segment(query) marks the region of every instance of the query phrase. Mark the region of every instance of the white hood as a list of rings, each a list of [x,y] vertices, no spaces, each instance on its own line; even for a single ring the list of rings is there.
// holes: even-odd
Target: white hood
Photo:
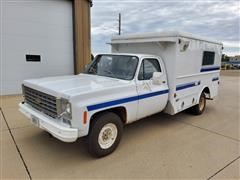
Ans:
[[[82,94],[99,91],[104,89],[105,90],[110,88],[117,87],[125,85],[129,83],[129,81],[122,80],[111,78],[93,75],[84,74],[81,74],[77,75],[65,76],[53,77],[43,78],[37,79],[25,80],[23,84],[26,86],[57,97],[63,97],[68,98]]]

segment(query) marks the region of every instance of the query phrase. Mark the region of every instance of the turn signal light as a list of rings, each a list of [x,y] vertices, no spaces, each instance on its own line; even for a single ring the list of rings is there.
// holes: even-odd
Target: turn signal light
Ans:
[[[86,124],[87,122],[87,111],[84,111],[83,116],[83,124]]]

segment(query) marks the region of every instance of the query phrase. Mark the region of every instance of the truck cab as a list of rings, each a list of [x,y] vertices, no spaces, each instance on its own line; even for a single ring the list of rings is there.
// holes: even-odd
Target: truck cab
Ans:
[[[131,96],[135,97],[137,102],[136,107],[131,110],[134,114],[130,113],[126,120],[128,124],[129,123],[161,111],[165,108],[168,100],[168,90],[167,79],[164,64],[160,57],[145,54],[101,54],[96,57],[96,59],[86,71],[85,73],[89,74],[93,74],[107,77],[116,78],[126,80],[133,84],[131,92],[132,90]],[[93,70],[94,65],[98,67]],[[98,72],[92,72],[97,70],[98,68]],[[100,72],[104,70],[104,73]],[[127,98],[130,95],[126,95]],[[158,106],[155,105],[157,102]]]

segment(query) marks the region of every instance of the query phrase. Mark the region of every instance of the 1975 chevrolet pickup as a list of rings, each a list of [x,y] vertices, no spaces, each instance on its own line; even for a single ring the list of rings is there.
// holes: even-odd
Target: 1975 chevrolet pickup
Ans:
[[[23,88],[24,102],[20,103],[20,111],[28,117],[33,124],[47,131],[59,140],[66,142],[74,142],[80,137],[88,136],[89,152],[96,157],[101,157],[109,154],[113,152],[119,144],[122,134],[124,125],[161,111],[173,115],[187,109],[198,116],[204,111],[206,104],[206,99],[212,99],[218,94],[220,63],[222,48],[222,43],[186,33],[174,32],[173,31],[149,34],[133,35],[113,37],[111,42],[112,50],[112,54],[99,54],[95,58],[87,67],[85,72],[77,75],[26,80],[23,83]]]

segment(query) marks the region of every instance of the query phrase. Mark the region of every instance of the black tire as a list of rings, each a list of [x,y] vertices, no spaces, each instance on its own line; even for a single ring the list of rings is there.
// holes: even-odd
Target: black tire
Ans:
[[[202,92],[199,100],[199,104],[198,104],[194,106],[189,109],[192,114],[196,115],[200,115],[205,111],[206,103],[206,97],[204,93],[205,92]]]
[[[111,154],[117,147],[121,139],[123,130],[123,124],[120,117],[116,114],[111,112],[106,112],[96,116],[92,121],[93,121],[91,125],[89,134],[88,139],[88,147],[89,153],[95,157],[102,157]],[[99,139],[99,135],[102,129],[108,125],[110,124],[114,124],[117,130],[117,134],[114,142],[109,148],[102,148],[98,139]],[[104,136],[103,136],[101,137],[106,137]]]

